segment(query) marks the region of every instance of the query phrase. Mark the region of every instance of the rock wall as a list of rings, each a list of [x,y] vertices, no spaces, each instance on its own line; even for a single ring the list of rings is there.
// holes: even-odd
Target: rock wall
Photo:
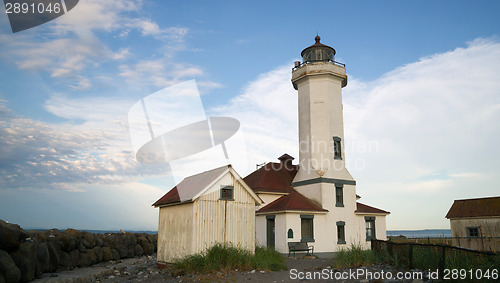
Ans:
[[[98,234],[70,229],[62,231],[55,229],[40,231],[31,230],[27,231],[21,229],[19,225],[13,224],[0,220],[0,283],[17,282],[27,282],[33,280],[42,273],[88,266],[102,262],[153,254],[157,247],[157,235],[142,233],[114,233]]]

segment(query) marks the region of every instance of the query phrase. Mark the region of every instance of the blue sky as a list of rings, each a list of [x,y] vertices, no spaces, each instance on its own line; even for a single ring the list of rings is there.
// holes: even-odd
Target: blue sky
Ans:
[[[387,221],[388,229],[449,228],[449,222],[443,217],[455,199],[498,195],[500,184],[498,177],[500,101],[500,25],[498,1],[248,1],[220,1],[209,5],[202,1],[82,1],[67,14],[44,25],[13,34],[3,9],[0,21],[0,218],[26,227],[96,229],[157,229],[157,212],[151,205],[177,182],[171,171],[179,164],[161,165],[140,164],[135,159],[128,129],[127,111],[141,98],[169,86],[196,79],[206,115],[235,117],[240,121],[245,146],[243,164],[237,170],[244,177],[259,163],[273,161],[285,151],[298,158],[296,94],[290,83],[291,68],[304,48],[314,43],[316,34],[337,51],[336,60],[346,64],[350,82],[344,90],[344,114],[347,166],[357,183],[361,202],[391,211]],[[190,170],[211,170],[214,164],[200,162],[199,156],[188,162]]]

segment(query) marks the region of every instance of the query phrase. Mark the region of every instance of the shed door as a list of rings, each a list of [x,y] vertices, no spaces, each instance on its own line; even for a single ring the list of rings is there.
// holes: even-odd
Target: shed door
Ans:
[[[267,247],[271,247],[274,248],[275,246],[275,219],[273,218],[267,218]]]

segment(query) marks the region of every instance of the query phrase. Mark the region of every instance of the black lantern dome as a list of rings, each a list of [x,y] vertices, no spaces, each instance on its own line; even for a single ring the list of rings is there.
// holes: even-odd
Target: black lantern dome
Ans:
[[[320,39],[321,39],[319,35],[318,34],[315,38],[316,43],[304,49],[301,53],[302,58],[304,63],[307,62],[329,61],[333,62],[334,60],[334,56],[336,53],[335,49],[329,46],[320,43]]]

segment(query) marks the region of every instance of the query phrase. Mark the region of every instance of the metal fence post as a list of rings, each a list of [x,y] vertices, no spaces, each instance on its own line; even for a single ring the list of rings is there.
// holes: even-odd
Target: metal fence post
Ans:
[[[410,244],[409,247],[409,268],[412,269],[413,267],[413,245]]]
[[[446,246],[443,245],[442,247],[442,251],[441,258],[439,262],[439,264],[440,274],[444,274],[444,270],[446,265]]]

